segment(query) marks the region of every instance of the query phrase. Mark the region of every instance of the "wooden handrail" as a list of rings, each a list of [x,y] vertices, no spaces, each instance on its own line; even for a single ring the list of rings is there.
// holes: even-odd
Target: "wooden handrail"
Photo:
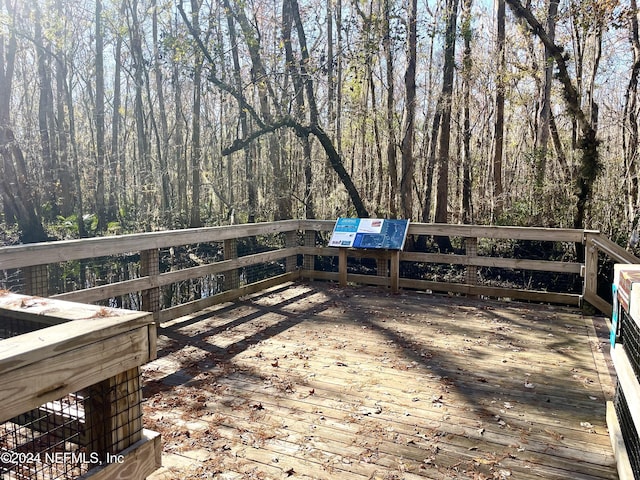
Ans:
[[[38,243],[4,247],[0,247],[0,269],[5,270],[52,263],[121,254],[146,250],[172,247],[191,244],[223,241],[229,239],[233,239],[284,232],[299,229],[299,220],[286,220],[277,222],[224,226],[153,232],[115,236]]]
[[[334,220],[289,220],[275,222],[156,232],[5,247],[0,247],[0,270],[22,269],[29,282],[35,284],[47,274],[47,264],[140,252],[142,258],[147,264],[138,278],[55,295],[62,299],[93,302],[137,291],[144,293],[143,301],[148,309],[157,313],[160,287],[206,275],[225,274],[225,290],[237,289],[238,269],[261,263],[286,260],[287,279],[300,275],[309,278],[333,278],[331,273],[312,272],[315,256],[338,256],[339,249],[316,245],[316,232],[329,232],[336,225]],[[598,252],[603,253],[618,263],[640,263],[637,258],[596,231],[523,227],[410,223],[409,235],[446,236],[464,238],[466,254],[448,254],[417,252],[401,252],[399,262],[436,263],[463,265],[467,270],[463,283],[430,282],[419,280],[389,278],[389,257],[370,251],[349,251],[348,257],[372,257],[378,264],[378,278],[374,279],[369,276],[369,284],[398,285],[407,288],[423,288],[474,294],[503,296],[513,291],[512,297],[540,300],[546,292],[521,291],[517,294],[515,289],[489,287],[477,284],[478,266],[584,275],[583,294],[548,294],[549,301],[569,299],[569,303],[578,303],[582,297],[607,314],[611,306],[597,294],[598,276]],[[478,239],[509,239],[558,242],[583,242],[586,247],[586,263],[493,257],[477,254]],[[211,242],[224,243],[225,260],[160,274],[154,266],[158,261],[157,252],[160,248]],[[237,257],[235,241],[242,238],[277,233],[285,233],[285,247],[267,252]],[[297,245],[298,231],[304,231],[304,246]],[[296,264],[296,255],[303,255],[303,264],[299,270]],[[29,292],[47,296],[48,291]],[[350,281],[356,281],[356,276],[348,275]],[[171,308],[183,312],[186,308]]]

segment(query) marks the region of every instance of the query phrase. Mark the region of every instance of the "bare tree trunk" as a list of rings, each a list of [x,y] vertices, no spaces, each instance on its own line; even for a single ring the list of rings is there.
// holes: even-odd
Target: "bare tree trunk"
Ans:
[[[102,0],[96,0],[95,9],[95,15],[96,19],[95,28],[96,56],[95,60],[96,76],[95,125],[96,123],[96,179],[95,198],[96,212],[98,219],[98,230],[103,232],[106,228],[105,187],[104,171],[105,159],[105,96],[104,73],[104,43],[102,23]]]
[[[392,218],[397,217],[398,213],[397,205],[398,187],[397,148],[396,134],[394,121],[395,117],[394,58],[392,48],[392,39],[389,21],[391,14],[391,0],[384,0],[383,31],[382,31],[384,55],[385,56],[387,92],[386,101],[387,135],[387,150],[386,154],[389,172],[389,213]]]
[[[403,217],[408,219],[412,218],[413,204],[413,185],[415,165],[413,150],[415,127],[416,77],[417,45],[417,0],[411,0],[408,18],[407,61],[407,68],[405,74],[405,93],[406,91],[404,122],[403,128],[404,134],[401,144],[402,160],[402,173],[400,186],[401,190],[401,208]]]
[[[343,76],[343,57],[342,53],[343,47],[343,36],[342,21],[343,15],[342,0],[336,0],[336,7],[335,16],[336,24],[335,28],[337,35],[337,51],[340,53],[337,55],[336,90],[335,128],[335,139],[334,139],[336,151],[341,155],[342,149],[342,104],[343,94],[342,90]]]
[[[446,14],[445,51],[445,59],[443,73],[443,83],[441,95],[441,113],[440,136],[438,158],[439,174],[437,184],[437,198],[435,219],[436,223],[447,223],[448,219],[449,168],[450,135],[453,85],[455,64],[455,46],[458,4],[458,0],[447,0]],[[441,251],[451,251],[451,245],[448,237],[439,237],[437,240]]]
[[[629,24],[630,36],[633,52],[633,60],[631,73],[625,96],[624,119],[627,127],[623,129],[623,147],[625,164],[627,175],[625,182],[627,186],[627,216],[631,224],[637,223],[638,215],[637,209],[640,204],[638,172],[637,164],[638,156],[638,143],[639,139],[638,128],[638,104],[637,100],[638,92],[638,80],[640,73],[640,38],[638,22],[638,12],[636,0],[631,0],[631,12],[629,16]]]
[[[160,56],[158,34],[158,11],[157,0],[153,0],[152,3],[153,12],[152,17],[152,30],[154,54],[154,74],[157,97],[160,128],[160,137],[158,149],[158,158],[160,171],[161,185],[161,215],[162,223],[167,227],[171,226],[172,211],[171,192],[168,163],[169,149],[169,137],[167,116],[164,95],[164,84]]]
[[[282,36],[285,52],[285,57],[289,75],[294,89],[294,96],[296,108],[296,115],[299,121],[303,120],[305,111],[304,90],[305,88],[301,73],[297,67],[291,42],[291,34],[294,18],[291,3],[285,0],[283,3],[282,18]],[[303,148],[304,160],[305,192],[304,190],[305,214],[306,218],[314,218],[314,208],[312,196],[312,182],[313,180],[311,166],[311,145],[308,136],[302,136],[301,140]]]
[[[147,135],[146,121],[143,98],[145,63],[142,47],[142,38],[137,14],[138,0],[130,0],[128,5],[129,9],[131,51],[133,62],[133,77],[135,85],[134,111],[135,115],[138,170],[138,188],[142,192],[134,192],[134,204],[137,208],[137,214],[147,231],[151,228],[150,222],[151,214],[150,210],[152,206],[151,196],[153,182]]]
[[[543,72],[544,72],[542,85],[540,106],[538,114],[538,129],[536,137],[536,186],[539,192],[543,187],[547,161],[549,137],[551,132],[551,90],[553,79],[553,70],[554,62],[549,48],[545,46],[544,53],[545,62]],[[551,41],[555,43],[555,31],[556,19],[558,12],[559,0],[549,0],[546,29]]]
[[[56,180],[59,176],[56,154],[52,138],[54,130],[53,107],[53,94],[51,84],[50,68],[45,40],[42,29],[42,22],[40,9],[38,4],[34,1],[34,41],[36,49],[36,57],[39,87],[38,108],[38,122],[42,159],[41,157],[42,175],[40,187],[34,194],[36,198],[36,209],[40,205],[47,203],[51,210],[53,216],[60,214],[57,207],[58,192]]]
[[[174,122],[175,126],[172,137],[172,143],[173,147],[172,154],[174,168],[176,169],[177,197],[177,213],[180,219],[181,224],[188,225],[187,177],[188,176],[187,167],[186,145],[185,132],[186,128],[183,107],[180,73],[180,65],[176,62],[172,62],[172,79],[171,81],[174,94]],[[174,29],[178,31],[178,20],[176,15]]]
[[[473,0],[464,0],[463,9],[462,33],[464,40],[463,69],[462,71],[463,81],[463,170],[462,201],[462,222],[468,224],[473,223],[472,196],[471,159],[471,132],[470,84],[472,76],[471,70],[473,61],[471,45],[472,35],[471,20],[471,11]]]
[[[58,50],[55,56],[56,94],[56,112],[57,120],[55,128],[55,132],[59,169],[61,173],[58,178],[60,182],[60,195],[61,203],[60,207],[61,213],[64,217],[68,217],[74,212],[75,202],[80,195],[80,192],[74,192],[73,177],[73,173],[70,168],[68,123],[66,109],[66,77],[68,72],[67,65],[67,56],[64,51]],[[56,0],[56,6],[57,12],[60,16],[64,15],[63,0]]]
[[[326,72],[327,80],[327,123],[329,126],[329,134],[335,138],[335,110],[336,86],[334,59],[334,53],[333,36],[334,32],[333,19],[333,0],[326,0],[327,44]]]
[[[503,153],[504,141],[504,116],[505,94],[506,83],[504,78],[506,73],[505,38],[505,4],[504,0],[498,0],[497,21],[497,35],[498,77],[496,80],[496,114],[494,139],[495,145],[493,163],[493,176],[494,190],[493,194],[494,208],[494,219],[497,219],[501,214],[503,209],[504,199],[502,176]]]
[[[191,153],[192,192],[190,214],[190,228],[197,228],[202,226],[200,207],[200,188],[201,184],[200,175],[201,151],[200,123],[201,107],[201,86],[203,62],[202,53],[197,49],[194,56],[193,91]],[[200,36],[200,20],[199,16],[200,6],[199,0],[191,0],[192,24],[197,35]]]
[[[120,218],[120,207],[126,205],[127,177],[124,155],[120,146],[120,138],[121,116],[120,109],[122,104],[121,91],[122,63],[121,64],[123,39],[122,35],[117,35],[115,41],[114,64],[114,80],[113,103],[111,123],[111,140],[109,162],[109,190],[108,213],[109,218]],[[125,13],[127,0],[123,0],[119,12],[122,17]]]
[[[602,168],[599,157],[597,133],[592,122],[593,115],[587,116],[581,107],[579,93],[572,81],[565,59],[563,49],[557,46],[550,38],[544,28],[538,21],[530,10],[523,7],[519,0],[506,0],[517,17],[525,19],[537,36],[549,50],[553,57],[558,68],[558,79],[562,85],[564,92],[564,96],[568,109],[576,121],[580,134],[578,141],[578,147],[581,151],[582,157],[577,179],[577,187],[578,193],[576,205],[576,214],[574,218],[574,228],[584,228],[587,202],[590,199],[594,184]],[[582,244],[575,244],[579,258],[583,258],[584,252]]]
[[[0,157],[2,161],[0,165],[0,194],[2,198],[5,211],[5,221],[10,224],[16,223],[20,232],[20,238],[23,243],[32,243],[48,240],[39,214],[35,207],[31,186],[23,154],[11,128],[10,102],[11,98],[16,54],[18,47],[14,31],[12,28],[11,33],[8,37],[0,33]],[[9,22],[14,22],[16,13],[8,2],[6,2],[7,18]]]
[[[251,148],[248,144],[243,150],[245,167],[248,207],[248,222],[251,223],[255,222],[257,209],[257,193],[256,184],[254,176],[254,164],[251,152]],[[238,47],[238,38],[236,33],[234,17],[228,0],[224,0],[232,55],[235,87],[238,92],[242,92],[243,87]],[[241,102],[238,102],[239,116],[242,137],[248,137],[249,131],[247,120],[247,114],[243,107]]]
[[[251,73],[253,81],[257,85],[259,100],[260,112],[264,120],[268,123],[273,122],[273,114],[270,104],[276,97],[272,87],[261,56],[260,47],[260,38],[243,10],[244,6],[240,5],[234,10],[234,14],[242,30],[252,63]],[[276,220],[291,218],[291,201],[289,180],[281,164],[281,150],[278,139],[274,136],[268,136],[268,158],[272,166],[275,186],[274,190],[276,207],[274,216]]]

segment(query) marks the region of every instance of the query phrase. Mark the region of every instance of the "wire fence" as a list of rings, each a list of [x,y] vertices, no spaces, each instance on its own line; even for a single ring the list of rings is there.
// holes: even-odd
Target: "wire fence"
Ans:
[[[630,465],[635,479],[640,478],[640,437],[636,428],[634,422],[627,400],[619,381],[618,380],[614,400],[614,406],[617,418],[618,418],[627,453],[629,456]]]
[[[98,383],[80,391],[67,394],[54,401],[48,402],[0,423],[0,479],[42,480],[75,479],[97,466],[118,461],[120,452],[140,439],[142,430],[142,400],[139,370],[135,368]],[[39,322],[2,316],[0,320],[0,340],[35,331],[47,326]]]

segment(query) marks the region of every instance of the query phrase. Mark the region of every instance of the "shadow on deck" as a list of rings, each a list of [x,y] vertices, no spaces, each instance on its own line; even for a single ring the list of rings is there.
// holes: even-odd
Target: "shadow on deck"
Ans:
[[[614,397],[605,352],[607,331],[603,319],[584,316],[575,309],[512,302],[506,303],[406,292],[393,296],[379,289],[365,287],[340,289],[321,283],[296,283],[276,288],[161,325],[158,358],[144,368],[145,390],[144,416],[147,427],[162,433],[164,467],[150,479],[200,478],[245,479],[305,478],[310,479],[513,478],[577,479],[618,478],[606,427],[605,400]]]

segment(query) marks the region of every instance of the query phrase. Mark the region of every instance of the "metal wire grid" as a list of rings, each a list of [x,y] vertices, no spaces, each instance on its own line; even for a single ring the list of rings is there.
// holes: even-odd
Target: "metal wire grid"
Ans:
[[[620,427],[634,476],[635,479],[640,479],[640,438],[630,411],[620,383],[618,381],[614,401],[615,411],[620,423]]]
[[[91,465],[84,460],[90,458],[85,446],[86,438],[84,407],[85,398],[80,394],[70,394],[59,400],[47,403],[37,408],[22,414],[0,425],[0,479],[17,479],[42,480],[75,478],[88,471]]]
[[[622,309],[621,328],[621,340],[624,345],[626,352],[635,373],[638,378],[640,378],[640,327],[627,313],[624,309]]]
[[[118,376],[96,384],[81,392],[71,393],[56,401],[49,402],[0,424],[0,479],[42,480],[73,479],[104,463],[119,461],[118,453],[141,439],[142,418],[139,369],[133,369]]]
[[[17,319],[10,317],[0,316],[0,340],[20,335],[26,333],[38,330],[48,326],[41,323],[24,319]]]

